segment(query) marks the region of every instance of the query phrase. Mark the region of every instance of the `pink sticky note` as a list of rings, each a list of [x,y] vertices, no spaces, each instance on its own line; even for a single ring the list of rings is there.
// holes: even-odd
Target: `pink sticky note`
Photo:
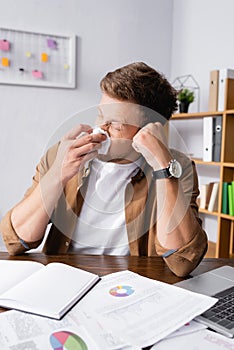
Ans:
[[[9,51],[10,49],[10,45],[9,41],[5,40],[0,40],[0,50],[5,51]]]
[[[43,77],[43,73],[41,71],[35,70],[31,72],[33,73],[32,74],[34,78],[38,79],[42,79]]]
[[[51,39],[47,39],[47,44],[49,48],[53,49],[57,49],[57,42],[55,40]]]

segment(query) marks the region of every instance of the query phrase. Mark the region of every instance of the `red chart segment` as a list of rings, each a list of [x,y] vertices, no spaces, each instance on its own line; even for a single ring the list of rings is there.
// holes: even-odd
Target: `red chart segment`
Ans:
[[[88,348],[86,344],[82,338],[75,334],[71,332],[65,331],[60,331],[58,332],[54,332],[50,337],[50,343],[53,349],[54,350],[88,350]]]

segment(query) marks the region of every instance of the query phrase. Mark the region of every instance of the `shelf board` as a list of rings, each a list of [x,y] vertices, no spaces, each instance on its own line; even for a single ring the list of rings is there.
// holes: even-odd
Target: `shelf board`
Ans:
[[[223,165],[223,167],[225,167],[234,168],[234,163],[228,162],[218,162],[210,161],[212,162],[203,161],[202,159],[198,158],[190,158],[197,164],[208,165],[219,166]]]
[[[233,216],[226,214],[221,213],[220,216],[222,218],[227,219],[233,221],[234,220],[234,216]]]
[[[213,215],[214,216],[218,216],[218,212],[211,212],[206,209],[203,209],[199,208],[199,212],[203,214]]]
[[[230,114],[234,114],[234,109],[230,109],[232,110],[227,110],[223,113]]]
[[[226,214],[215,212],[211,212],[206,209],[203,209],[199,208],[199,213],[206,214],[214,216],[220,216],[222,218],[227,219],[233,221],[234,221],[234,216],[233,216]]]
[[[220,111],[209,112],[211,111],[207,112],[203,112],[191,113],[178,113],[171,116],[170,120],[183,119],[196,119],[205,117],[210,116],[216,116],[221,115],[224,113]],[[230,112],[229,110],[228,112]]]
[[[228,109],[230,110],[218,111],[208,111],[204,112],[188,113],[179,113],[173,114],[170,120],[181,119],[189,119],[202,118],[208,116],[216,116],[226,114],[234,114],[234,109]]]
[[[207,165],[220,166],[221,164],[220,162],[216,162],[212,161],[211,162],[203,161],[202,159],[196,158],[192,158],[193,161],[197,164]]]
[[[223,165],[225,167],[234,168],[234,163],[228,162],[224,162]]]

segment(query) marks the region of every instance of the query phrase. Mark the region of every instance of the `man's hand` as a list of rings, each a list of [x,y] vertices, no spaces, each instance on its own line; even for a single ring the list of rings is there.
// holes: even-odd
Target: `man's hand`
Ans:
[[[172,157],[168,148],[167,143],[166,137],[164,132],[162,124],[158,122],[154,123],[149,123],[144,127],[134,136],[132,145],[135,150],[143,155],[149,165],[155,170],[167,167],[169,162],[172,158]]]
[[[106,139],[106,135],[100,134],[92,134],[92,126],[81,124],[76,126],[70,131],[61,139],[56,158],[53,167],[55,172],[60,178],[61,182],[63,186],[83,167],[86,162],[96,157],[98,153],[97,154],[97,150],[101,147],[101,142]],[[84,135],[80,135],[83,133],[88,133]]]

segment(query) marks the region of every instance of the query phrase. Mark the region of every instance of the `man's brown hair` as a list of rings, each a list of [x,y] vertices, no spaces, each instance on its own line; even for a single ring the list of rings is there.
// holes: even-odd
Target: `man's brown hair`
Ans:
[[[107,73],[100,83],[101,90],[109,96],[118,100],[132,102],[151,109],[157,112],[167,119],[169,119],[173,113],[177,108],[177,92],[170,84],[164,76],[143,62],[136,62],[122,67],[112,72]]]

